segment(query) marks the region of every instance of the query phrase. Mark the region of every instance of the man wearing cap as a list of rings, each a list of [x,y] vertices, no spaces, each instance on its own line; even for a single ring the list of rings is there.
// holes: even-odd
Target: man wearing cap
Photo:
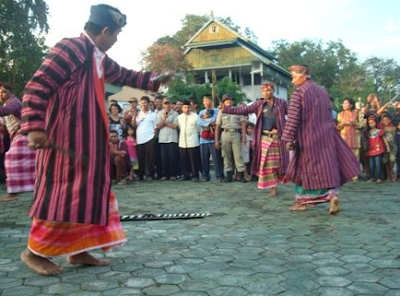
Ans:
[[[125,121],[126,125],[130,125],[133,117],[134,118],[137,115],[138,111],[137,107],[138,103],[138,99],[135,97],[131,97],[128,101],[130,104],[130,108],[124,112],[123,116]]]
[[[2,84],[0,82],[0,100],[2,104],[0,107],[0,114],[3,118],[5,126],[9,132],[11,141],[9,150],[6,153],[4,163],[6,174],[7,194],[0,199],[3,202],[11,201],[17,199],[18,193],[26,192],[34,190],[35,180],[34,176],[35,168],[35,152],[27,147],[28,141],[27,136],[20,133],[21,110],[22,106],[21,102],[13,93],[13,89],[11,85],[6,83]]]
[[[224,169],[226,174],[225,181],[231,183],[235,167],[240,181],[242,182],[246,182],[244,175],[245,166],[242,158],[241,147],[241,143],[246,143],[246,120],[244,116],[240,115],[235,115],[223,113],[223,111],[219,111],[216,122],[215,139],[215,145],[216,149],[222,149],[222,154],[224,165]],[[231,94],[228,93],[223,95],[222,101],[224,106],[229,107],[232,105],[233,98]]]
[[[155,91],[159,88],[160,81],[150,79],[160,74],[152,72],[137,72],[123,68],[106,55],[106,51],[112,47],[117,40],[118,35],[126,24],[126,17],[117,9],[108,5],[100,4],[91,7],[90,16],[80,37],[64,39],[55,45],[26,86],[23,101],[21,130],[28,135],[29,146],[37,149],[36,185],[33,204],[30,213],[33,220],[27,247],[21,254],[21,260],[30,268],[39,274],[52,275],[60,273],[63,269],[48,259],[53,257],[66,256],[69,263],[100,266],[109,264],[108,260],[100,260],[89,254],[89,250],[100,249],[107,250],[125,243],[126,239],[120,220],[115,196],[111,190],[110,159],[115,150],[110,148],[107,115],[105,107],[105,82],[120,86],[125,85],[137,88]],[[171,78],[164,75],[165,81]]]
[[[269,196],[275,196],[277,193],[277,188],[279,181],[284,181],[284,176],[288,162],[288,154],[285,148],[285,143],[281,141],[282,134],[285,123],[285,116],[287,112],[288,103],[286,100],[275,97],[274,94],[275,87],[273,83],[267,82],[261,85],[262,98],[248,106],[232,107],[223,107],[222,112],[230,114],[245,115],[255,113],[257,118],[253,136],[253,158],[251,171],[252,175],[258,176],[258,189],[270,189]]]
[[[287,119],[283,133],[282,140],[286,142],[287,150],[294,150],[286,172],[286,177],[295,184],[296,202],[289,210],[294,211],[302,211],[317,203],[330,202],[329,214],[336,214],[339,210],[338,192],[337,188],[349,181],[360,173],[359,163],[349,147],[342,139],[335,129],[334,121],[331,115],[331,104],[329,95],[325,89],[319,86],[311,80],[309,68],[305,65],[295,65],[288,68],[292,75],[292,82],[295,88],[290,101]]]

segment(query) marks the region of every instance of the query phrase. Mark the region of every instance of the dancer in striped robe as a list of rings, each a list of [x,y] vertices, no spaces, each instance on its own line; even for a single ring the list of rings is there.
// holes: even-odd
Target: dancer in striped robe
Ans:
[[[126,22],[126,17],[117,9],[107,5],[91,6],[90,18],[81,37],[61,40],[50,52],[26,86],[23,99],[22,122],[21,128],[28,136],[30,146],[37,150],[36,172],[37,176],[33,203],[30,213],[33,221],[28,241],[28,246],[21,255],[21,259],[28,267],[41,274],[48,275],[61,273],[61,267],[50,261],[49,257],[66,256],[71,264],[107,265],[108,261],[95,259],[88,251],[101,248],[105,250],[121,245],[127,241],[119,220],[119,215],[115,195],[111,192],[110,163],[110,153],[108,124],[105,106],[105,82],[117,85],[127,85],[138,88],[156,91],[161,83],[150,79],[159,73],[149,72],[137,72],[125,69],[108,57],[105,53],[117,41],[117,37]],[[164,76],[166,80],[170,77]]]
[[[257,115],[257,120],[253,135],[253,143],[252,145],[254,150],[251,171],[252,175],[258,176],[258,188],[263,189],[270,189],[270,196],[275,196],[277,193],[277,188],[279,181],[285,181],[284,177],[289,158],[288,153],[285,148],[285,143],[280,140],[285,123],[285,116],[287,112],[288,102],[285,100],[274,96],[275,85],[271,83],[265,83],[260,86],[263,97],[248,106],[232,107],[223,107],[222,112],[227,114],[246,115],[253,113]]]
[[[295,150],[289,163],[286,174],[287,179],[295,184],[296,204],[289,209],[293,211],[299,211],[306,210],[310,206],[323,202],[330,202],[329,214],[336,214],[339,210],[338,187],[349,181],[360,173],[359,163],[350,149],[337,132],[332,118],[330,97],[326,90],[310,80],[310,71],[306,65],[294,65],[289,68],[292,74],[292,83],[296,88],[291,97],[286,124],[283,133],[282,140],[286,142],[287,150]]]

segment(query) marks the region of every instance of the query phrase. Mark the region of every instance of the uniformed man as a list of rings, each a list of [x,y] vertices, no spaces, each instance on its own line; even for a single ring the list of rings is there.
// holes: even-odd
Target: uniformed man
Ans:
[[[238,179],[242,182],[246,182],[244,178],[244,174],[245,166],[242,158],[241,149],[241,143],[245,143],[246,139],[246,120],[244,116],[238,115],[226,114],[219,111],[216,122],[215,143],[217,149],[222,149],[222,154],[224,165],[224,169],[226,173],[225,182],[231,182],[235,167],[238,175]],[[222,99],[224,106],[232,106],[233,96],[227,93],[223,95]]]

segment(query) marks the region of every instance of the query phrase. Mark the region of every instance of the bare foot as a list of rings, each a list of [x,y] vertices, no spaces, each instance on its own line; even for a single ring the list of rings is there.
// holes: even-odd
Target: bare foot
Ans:
[[[5,202],[12,201],[18,199],[18,198],[17,194],[13,193],[9,193],[9,194],[3,196],[0,200],[1,202]]]
[[[73,256],[68,257],[68,262],[72,264],[80,264],[98,266],[103,266],[111,264],[109,260],[100,260],[94,257],[87,252],[84,252]]]
[[[307,205],[303,204],[296,204],[292,206],[288,209],[291,211],[303,211],[307,210]]]
[[[273,197],[274,196],[276,196],[277,192],[277,187],[272,187],[270,191],[269,195]]]
[[[29,268],[38,273],[42,275],[56,275],[60,273],[61,273],[62,269],[63,268],[55,264],[49,260],[45,258],[38,256],[33,253],[27,248],[21,253],[21,261],[26,264]]]
[[[339,206],[339,201],[337,197],[335,196],[330,199],[330,205],[329,214],[334,214],[338,213],[340,209]]]

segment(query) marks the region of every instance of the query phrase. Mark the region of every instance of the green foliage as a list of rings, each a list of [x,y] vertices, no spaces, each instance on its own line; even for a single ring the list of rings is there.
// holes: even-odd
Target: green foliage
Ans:
[[[20,95],[26,83],[40,64],[47,48],[44,44],[44,37],[39,35],[42,33],[47,33],[49,28],[47,22],[48,6],[43,0],[0,0],[0,81],[8,82],[14,86],[16,95]]]
[[[294,64],[306,64],[310,67],[313,80],[325,87],[334,99],[335,105],[340,111],[342,101],[346,97],[350,97],[357,100],[361,98],[364,103],[368,94],[374,92],[381,96],[386,96],[384,91],[391,80],[393,85],[393,91],[400,89],[400,74],[399,67],[393,59],[386,60],[375,58],[368,59],[365,63],[361,63],[353,52],[344,46],[342,41],[322,43],[321,41],[304,40],[299,42],[289,43],[284,40],[274,41],[270,52],[278,58],[279,65],[286,68]]]
[[[185,82],[193,79],[192,75],[187,75],[186,81],[180,80],[174,80],[168,85],[168,89],[167,96],[174,100],[188,100],[194,97],[199,103],[202,108],[202,99],[204,95],[212,93],[212,87],[211,83],[206,83],[198,85],[194,84],[187,83]],[[240,90],[240,86],[236,83],[232,81],[229,77],[225,77],[221,80],[216,82],[216,103],[217,105],[222,98],[223,94],[228,93],[232,94],[234,98],[236,103],[240,101],[244,98],[244,94]]]

